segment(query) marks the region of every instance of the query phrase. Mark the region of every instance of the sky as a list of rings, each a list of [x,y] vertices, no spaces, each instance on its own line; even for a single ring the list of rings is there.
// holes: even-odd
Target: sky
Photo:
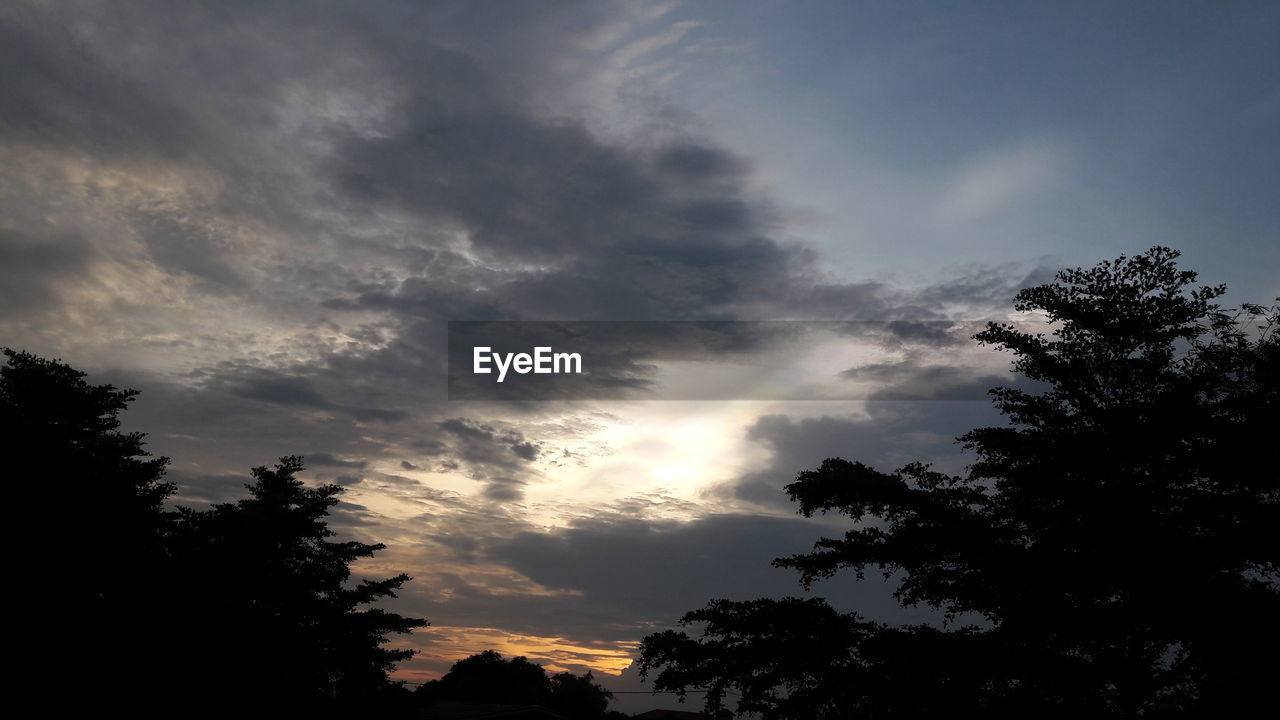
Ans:
[[[1050,281],[1054,272],[1168,244],[1207,284],[1227,283],[1229,302],[1268,302],[1280,294],[1280,5],[1265,3],[744,2],[6,3],[0,17],[0,344],[61,359],[103,381],[142,391],[124,418],[170,466],[179,504],[199,507],[240,497],[249,468],[291,453],[306,456],[308,483],[337,482],[347,490],[330,524],[346,536],[388,546],[358,572],[414,576],[392,607],[432,622],[402,643],[421,652],[396,675],[416,683],[485,648],[600,677],[617,689],[640,688],[630,663],[639,639],[711,599],[803,594],[794,576],[768,564],[840,529],[839,518],[799,518],[782,488],[800,472],[836,455],[890,470],[917,459],[960,473],[969,459],[952,439],[972,427],[1002,422],[981,391],[1012,382],[1007,357],[968,339],[983,320],[1024,320],[1010,306],[1017,289]],[[647,379],[678,397],[520,402],[448,400],[444,375],[449,320],[634,321],[738,320],[847,321],[864,329],[830,342],[778,341],[728,354],[669,342],[646,364]],[[928,619],[927,610],[896,607],[887,583],[832,579],[812,592],[886,622]],[[767,398],[749,391],[760,376],[729,371],[744,364],[815,383],[862,383],[836,399]],[[681,401],[679,392],[719,379],[742,391]]]

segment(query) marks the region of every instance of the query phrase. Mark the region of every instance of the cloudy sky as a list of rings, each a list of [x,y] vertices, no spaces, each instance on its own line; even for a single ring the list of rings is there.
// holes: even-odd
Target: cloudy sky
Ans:
[[[1048,280],[1055,270],[1170,244],[1207,283],[1228,282],[1231,301],[1267,301],[1280,293],[1274,268],[1280,265],[1280,7],[1273,3],[464,2],[270,3],[17,2],[0,11],[0,344],[58,357],[102,380],[142,390],[126,421],[171,460],[182,503],[196,506],[237,497],[249,468],[288,453],[306,455],[310,480],[347,487],[335,527],[388,548],[360,571],[415,577],[395,607],[433,622],[406,642],[423,652],[400,669],[406,679],[434,678],[454,660],[490,647],[572,671],[623,672],[639,638],[709,600],[801,592],[791,574],[768,567],[771,558],[804,550],[832,521],[799,519],[780,488],[798,473],[836,455],[891,469],[918,458],[958,472],[967,460],[951,439],[973,425],[999,422],[980,391],[1009,377],[1006,358],[968,341],[976,321],[1009,317],[1017,288]],[[784,400],[742,392],[700,401],[625,399],[511,403],[447,400],[445,373],[448,320],[851,320],[864,330],[829,341],[774,342],[734,355],[658,354],[645,366],[649,382],[690,389],[745,365],[820,384],[861,383],[837,400]],[[875,618],[921,617],[894,607],[884,586],[836,581],[815,591]],[[744,371],[729,384],[751,387],[760,376]]]

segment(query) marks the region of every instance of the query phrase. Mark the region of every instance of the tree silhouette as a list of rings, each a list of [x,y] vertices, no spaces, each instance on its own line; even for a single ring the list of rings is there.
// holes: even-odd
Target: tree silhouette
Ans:
[[[168,458],[148,456],[141,433],[121,433],[119,415],[138,392],[85,382],[85,374],[58,361],[6,349],[7,365],[0,369],[0,428],[8,482],[4,519],[15,545],[10,575],[21,583],[22,611],[12,624],[9,646],[15,683],[58,715],[124,709],[134,716],[185,717],[209,714],[370,717],[397,710],[397,686],[387,679],[387,670],[413,653],[384,647],[390,634],[405,633],[428,623],[369,605],[390,596],[410,578],[405,575],[350,584],[351,564],[382,549],[383,545],[335,541],[325,519],[342,489],[334,484],[309,489],[294,476],[304,468],[300,457],[285,457],[273,469],[255,468],[248,498],[202,511],[164,508],[175,487],[162,481]]]
[[[918,462],[889,474],[843,459],[829,459],[785,488],[804,516],[839,511],[855,522],[843,537],[820,539],[810,553],[779,559],[774,565],[796,569],[805,585],[842,571],[898,573],[898,601],[940,609],[948,624],[891,627],[837,611],[821,600],[714,601],[681,621],[704,624],[701,639],[670,630],[643,639],[641,665],[660,691],[707,687],[707,709],[719,709],[729,688],[742,694],[738,708],[770,718],[913,717],[1210,717],[1273,705],[1274,677],[1280,677],[1280,452],[1275,435],[1280,396],[1280,344],[1273,330],[1278,310],[1248,304],[1232,314],[1215,303],[1225,287],[1194,287],[1195,273],[1176,268],[1177,252],[1157,246],[1144,254],[1059,273],[1056,282],[1020,291],[1014,309],[1042,312],[1052,324],[1051,335],[1027,333],[1008,323],[992,323],[974,339],[1014,353],[1014,370],[1046,387],[1041,393],[1003,387],[990,391],[1009,425],[971,430],[959,440],[977,456],[963,477],[943,475]]]
[[[366,605],[393,595],[410,578],[405,575],[350,584],[351,564],[382,549],[385,545],[333,540],[325,519],[343,489],[335,484],[310,489],[294,476],[304,468],[301,457],[283,457],[273,469],[254,467],[250,497],[201,512],[182,509],[175,537],[175,554],[182,559],[183,582],[179,588],[191,633],[187,639],[199,648],[184,671],[219,690],[219,704],[240,711],[342,714],[367,711],[383,699],[390,686],[386,673],[397,662],[413,655],[411,650],[384,648],[390,634],[408,632],[429,623]]]
[[[612,693],[597,684],[591,672],[580,675],[564,672],[549,677],[543,667],[522,656],[506,659],[496,651],[486,650],[455,663],[441,679],[424,684],[418,691],[419,699],[425,702],[453,701],[515,705],[539,705],[553,709],[575,720],[596,720],[605,716]]]
[[[16,684],[34,695],[65,696],[58,688],[71,680],[61,674],[74,672],[80,691],[100,704],[126,700],[129,681],[159,661],[152,639],[162,621],[154,606],[154,592],[165,563],[164,535],[167,524],[163,504],[174,488],[162,480],[168,458],[150,456],[143,448],[143,434],[120,432],[119,416],[137,392],[85,382],[85,374],[60,362],[5,348],[6,364],[0,371],[0,434],[3,444],[5,487],[4,517],[12,548],[9,572],[21,613],[12,624],[8,645],[16,661]]]
[[[581,675],[565,672],[558,673],[550,677],[550,707],[575,720],[593,720],[605,716],[609,704],[613,696],[612,692],[597,684],[592,673],[589,671]]]

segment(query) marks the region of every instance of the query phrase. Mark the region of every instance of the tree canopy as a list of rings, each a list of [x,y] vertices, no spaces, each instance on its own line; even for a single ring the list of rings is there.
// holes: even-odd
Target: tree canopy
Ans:
[[[581,675],[565,672],[549,676],[544,668],[522,656],[506,659],[497,651],[487,650],[456,662],[444,676],[421,686],[418,691],[419,699],[425,702],[452,701],[514,705],[537,705],[549,708],[575,720],[598,720],[604,717],[613,693],[599,685],[589,671]]]
[[[39,696],[59,697],[58,687],[69,680],[58,669],[77,667],[85,693],[103,702],[128,695],[120,688],[139,667],[149,667],[156,659],[149,639],[163,622],[155,611],[153,593],[167,559],[165,502],[174,487],[163,480],[168,458],[150,456],[143,447],[143,434],[120,431],[120,415],[137,392],[87,383],[85,374],[62,363],[5,348],[6,364],[0,368],[0,430],[6,480],[5,524],[15,548],[9,573],[24,611],[14,624],[10,647],[18,654],[16,684]],[[87,660],[105,651],[117,660],[101,663]]]
[[[717,710],[731,689],[740,694],[738,709],[771,718],[1088,717],[1201,717],[1270,704],[1274,677],[1280,676],[1280,462],[1274,429],[1280,426],[1280,342],[1274,332],[1278,310],[1249,304],[1231,312],[1217,304],[1225,286],[1195,286],[1196,273],[1177,268],[1174,250],[1158,247],[1137,256],[1061,272],[1054,282],[1018,292],[1013,307],[1045,316],[1050,333],[1030,333],[1011,323],[991,323],[974,339],[1012,353],[1014,370],[1044,389],[995,388],[990,393],[1008,425],[973,429],[958,440],[976,456],[964,475],[945,475],[920,462],[886,473],[853,461],[830,458],[785,487],[803,515],[840,512],[854,521],[844,536],[817,540],[813,551],[774,561],[797,571],[804,586],[839,572],[877,570],[899,579],[895,595],[902,604],[933,606],[947,619],[943,624],[890,626],[837,610],[821,599],[717,601],[684,616],[681,623],[702,625],[701,638],[670,629],[643,639],[641,665],[659,690],[707,689],[707,710]]]
[[[425,620],[405,617],[370,604],[391,596],[410,578],[403,574],[381,580],[351,581],[351,564],[382,549],[385,545],[333,540],[325,519],[343,488],[332,484],[310,489],[294,476],[304,468],[301,457],[282,457],[274,468],[254,467],[248,497],[203,511],[181,510],[174,532],[174,546],[178,559],[176,588],[191,635],[200,648],[186,671],[224,688],[220,702],[237,709],[317,712],[370,707],[388,686],[387,671],[414,653],[410,650],[385,648],[389,636],[427,625]]]
[[[84,373],[57,361],[6,349],[7,365],[0,369],[0,428],[11,496],[4,512],[11,534],[24,545],[13,562],[28,601],[11,645],[24,689],[68,715],[78,709],[125,710],[136,716],[192,716],[208,712],[359,717],[375,715],[397,703],[387,671],[413,651],[385,647],[390,637],[428,623],[379,608],[374,602],[394,595],[409,576],[352,582],[351,564],[382,549],[383,545],[334,540],[326,520],[342,489],[335,485],[308,487],[295,476],[304,468],[301,457],[283,457],[273,469],[254,467],[246,498],[203,510],[165,507],[175,487],[162,479],[169,459],[147,455],[142,434],[121,432],[119,414],[138,393],[86,382]]]

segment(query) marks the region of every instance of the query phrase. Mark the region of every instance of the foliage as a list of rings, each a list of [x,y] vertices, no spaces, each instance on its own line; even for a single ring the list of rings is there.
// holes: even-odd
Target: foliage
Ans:
[[[367,703],[388,686],[386,672],[413,652],[383,647],[392,633],[407,633],[428,623],[367,605],[391,596],[410,578],[406,575],[351,584],[351,564],[382,549],[384,545],[335,540],[325,520],[343,488],[333,484],[310,489],[294,476],[304,468],[301,457],[283,457],[273,468],[255,467],[247,498],[202,512],[182,510],[176,533],[176,550],[183,560],[181,593],[202,652],[193,659],[200,667],[200,675],[234,691],[223,698],[226,703],[251,708],[314,709]]]
[[[121,433],[119,414],[138,393],[85,382],[85,374],[57,361],[5,349],[8,365],[0,369],[0,429],[9,477],[8,528],[27,547],[15,557],[14,577],[21,578],[29,600],[10,644],[19,658],[19,678],[28,692],[57,701],[60,710],[126,708],[134,715],[188,716],[208,712],[368,716],[394,704],[396,693],[385,672],[413,652],[384,648],[389,636],[428,624],[369,605],[399,590],[408,576],[350,583],[350,564],[383,548],[380,544],[335,541],[325,519],[342,489],[334,485],[308,489],[295,476],[303,467],[300,457],[285,457],[273,469],[255,468],[248,498],[201,511],[164,508],[175,487],[161,480],[169,459],[148,456],[141,433]],[[76,693],[62,692],[75,679]]]
[[[553,709],[575,720],[594,720],[604,717],[613,694],[596,683],[591,671],[578,676],[565,671],[549,677],[544,668],[522,656],[506,659],[496,651],[486,650],[455,663],[443,677],[420,687],[418,693],[423,701],[453,701],[518,705],[539,705]]]
[[[5,461],[10,478],[8,525],[26,537],[42,536],[43,559],[25,555],[20,561],[35,560],[28,570],[52,569],[77,590],[76,604],[93,598],[105,601],[126,584],[116,581],[123,557],[154,553],[163,524],[163,502],[173,491],[173,485],[162,481],[168,458],[150,456],[143,448],[143,434],[119,432],[119,414],[138,393],[108,385],[92,386],[83,379],[85,374],[59,362],[5,348],[8,364],[0,370],[0,435],[6,444]],[[52,519],[41,513],[56,508],[57,513]]]
[[[613,696],[612,692],[598,685],[595,681],[592,673],[589,671],[579,676],[566,671],[550,676],[550,707],[576,720],[588,720],[605,716],[609,704]]]
[[[991,396],[1010,424],[972,430],[959,440],[977,456],[964,476],[947,476],[916,462],[890,474],[838,458],[827,460],[785,488],[804,516],[839,511],[855,522],[843,537],[820,539],[812,552],[774,561],[799,572],[804,585],[845,570],[861,574],[870,567],[901,578],[895,595],[904,604],[925,604],[943,612],[948,625],[891,627],[835,610],[821,600],[715,601],[681,620],[705,625],[700,640],[672,630],[644,638],[641,663],[660,691],[708,687],[707,709],[721,708],[727,688],[742,693],[739,709],[771,718],[902,717],[1196,717],[1259,706],[1280,669],[1275,650],[1280,642],[1280,453],[1273,434],[1280,425],[1280,342],[1273,331],[1278,311],[1249,304],[1233,314],[1215,303],[1225,287],[1192,287],[1196,274],[1176,269],[1176,251],[1157,247],[1142,255],[1058,273],[1057,282],[1020,291],[1014,309],[1044,313],[1053,333],[1028,333],[1009,323],[992,323],[974,339],[1013,353],[1015,371],[1046,386],[1041,392],[996,387]]]
[[[6,478],[5,525],[19,551],[12,553],[10,575],[23,615],[13,624],[9,647],[19,659],[15,685],[52,696],[66,679],[49,671],[85,663],[82,648],[108,649],[114,658],[82,681],[86,692],[101,699],[120,695],[118,688],[131,672],[156,661],[148,638],[162,622],[150,605],[165,553],[163,542],[166,521],[162,505],[174,487],[162,480],[168,458],[150,456],[143,448],[142,434],[121,432],[119,416],[137,392],[85,382],[85,374],[60,362],[5,348],[7,363],[0,371],[0,429]]]

